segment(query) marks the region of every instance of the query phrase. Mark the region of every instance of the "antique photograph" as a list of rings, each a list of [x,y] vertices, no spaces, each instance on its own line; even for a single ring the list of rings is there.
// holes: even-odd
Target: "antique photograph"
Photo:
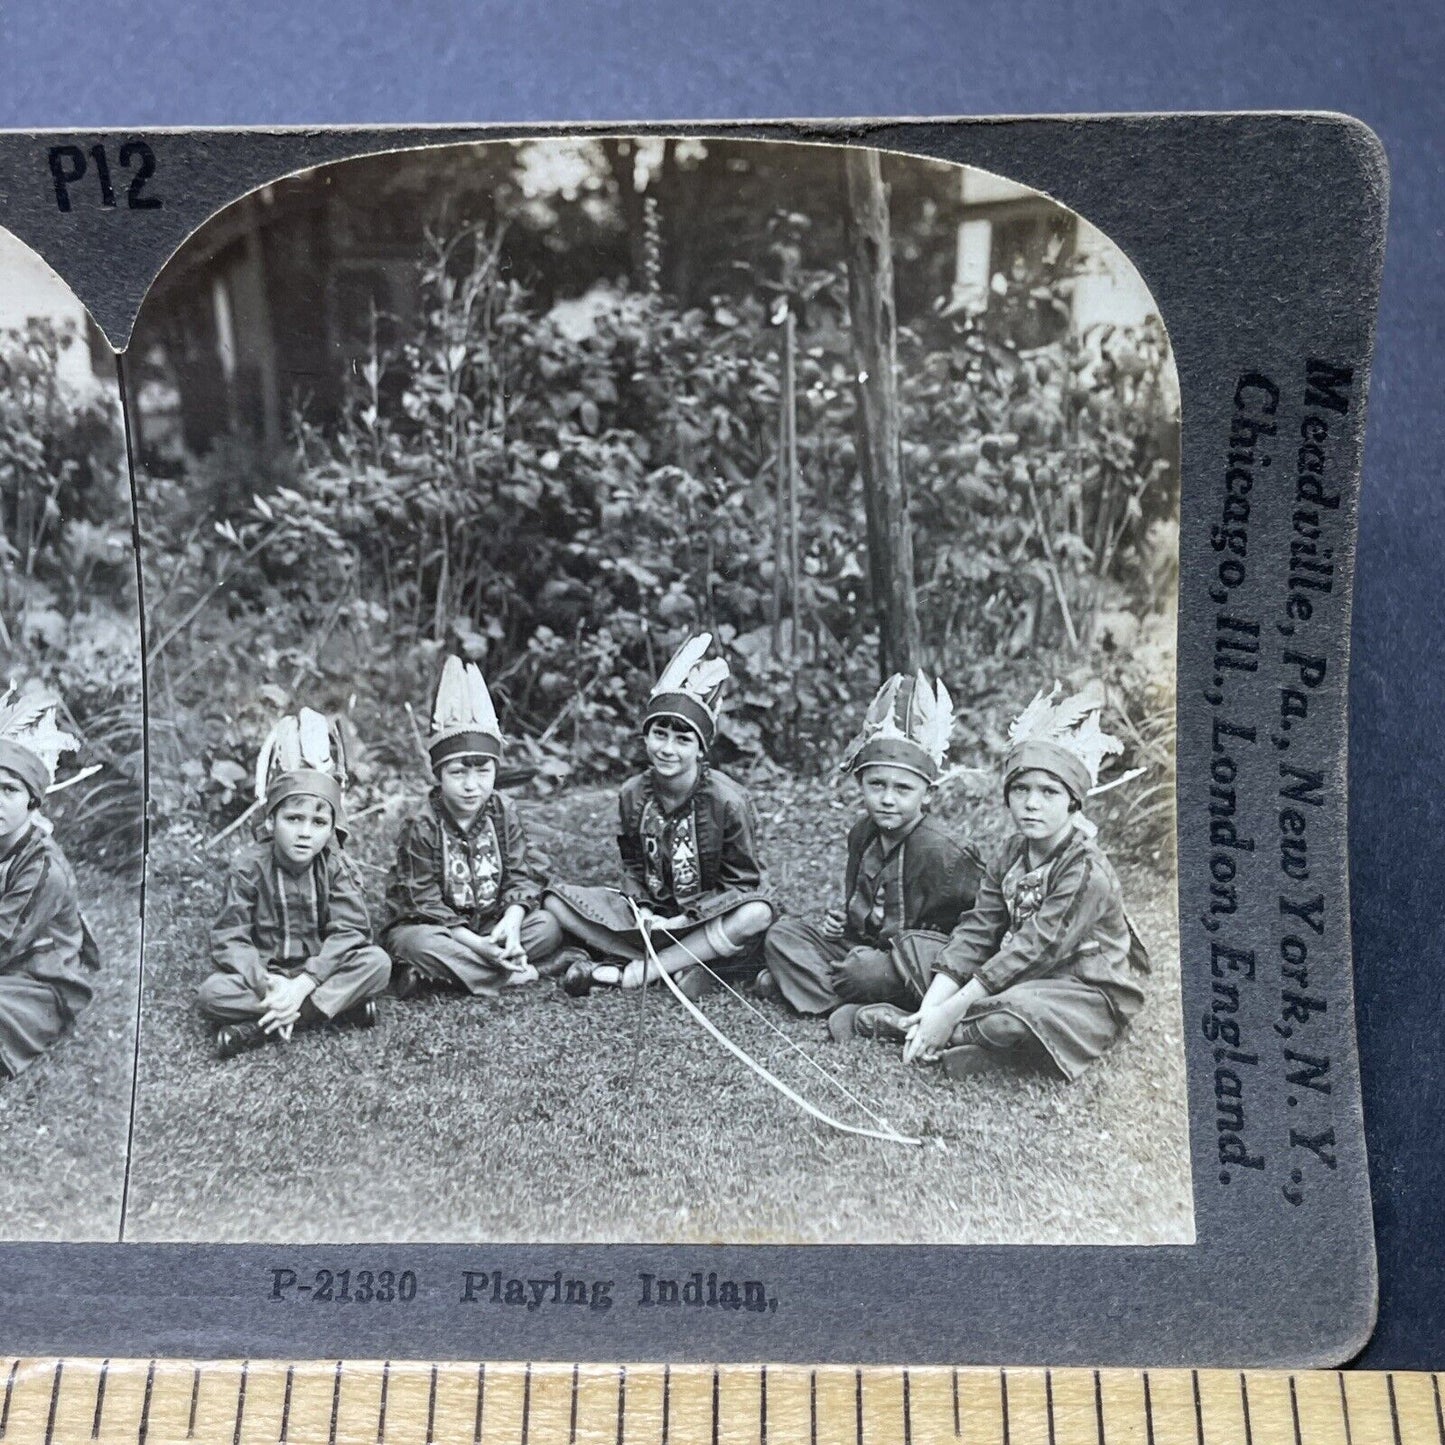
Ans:
[[[143,697],[132,508],[115,357],[72,292],[32,250],[0,231],[0,749],[0,1135],[0,1240],[115,1240],[120,1231],[133,1074],[140,951],[144,794]]]
[[[275,181],[214,215],[173,255],[147,295],[123,360],[147,623],[150,808],[144,963],[126,1240],[1178,1244],[1194,1241],[1179,976],[1174,784],[1181,401],[1169,335],[1145,280],[1111,238],[1050,197],[1002,175],[858,147],[626,134],[445,145],[344,161]],[[86,564],[86,615],[119,605],[120,577]],[[74,586],[77,543],[55,544],[57,577]],[[47,606],[73,637],[59,579]]]

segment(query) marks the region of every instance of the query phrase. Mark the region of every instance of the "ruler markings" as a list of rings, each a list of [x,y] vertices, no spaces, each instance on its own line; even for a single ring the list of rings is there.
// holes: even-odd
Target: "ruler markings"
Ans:
[[[234,1425],[232,1439],[232,1445],[240,1445],[245,1409],[249,1361],[243,1361],[238,1382],[234,1419]]]
[[[146,1393],[140,1403],[140,1425],[136,1432],[139,1445],[146,1445],[146,1437],[150,1432],[150,1399],[156,1387],[156,1361],[152,1360],[146,1367]]]
[[[64,1366],[64,1360],[57,1360],[54,1370],[45,1431],[45,1445],[52,1445]]]
[[[475,1366],[399,1362],[123,1361],[110,1359],[11,1361],[0,1387],[0,1445],[65,1445],[74,1440],[173,1443],[184,1437],[205,1445],[275,1442],[279,1445],[402,1445],[407,1442],[448,1445],[465,1438],[465,1408],[475,1441],[502,1445],[553,1445],[565,1436],[569,1445],[805,1445],[929,1445],[963,1437],[967,1413],[971,1445],[1083,1445],[1149,1445],[1445,1445],[1445,1395],[1438,1375],[1421,1372],[1106,1370],[1034,1368],[704,1366],[499,1363]]]
[[[153,1357],[148,1364],[141,1416],[138,1431],[138,1445],[146,1445],[147,1440],[156,1366],[156,1362]]]
[[[5,1439],[8,1429],[14,1387],[20,1362],[17,1358],[12,1364],[8,1373],[4,1396],[3,1409],[0,1409],[0,1442]]]
[[[288,1366],[285,1377],[281,1419],[278,1434],[278,1445],[287,1445],[289,1434],[291,1408],[295,1368],[293,1364]]]
[[[192,1387],[186,1436],[187,1440],[194,1439],[197,1414],[197,1409],[201,1380],[201,1372],[199,1366],[194,1366],[192,1373]]]
[[[336,1445],[340,1405],[342,1375],[343,1371],[343,1361],[337,1360],[335,1367],[328,1434],[328,1445]]]
[[[96,1401],[90,1439],[95,1440],[99,1438],[102,1421],[109,1363],[109,1358],[102,1361],[97,1387]]]
[[[94,1392],[99,1366],[94,1359],[59,1360],[57,1372],[51,1376],[51,1397],[48,1403],[46,1434],[48,1440],[69,1445],[87,1438],[93,1422]],[[63,1371],[63,1379],[55,1377]]]
[[[383,1365],[378,1412],[377,1435],[377,1445],[384,1445],[386,1425],[388,1397],[390,1382],[390,1360],[385,1360]]]

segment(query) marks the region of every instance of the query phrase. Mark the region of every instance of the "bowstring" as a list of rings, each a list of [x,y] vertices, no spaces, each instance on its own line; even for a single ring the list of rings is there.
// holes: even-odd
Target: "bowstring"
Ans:
[[[834,1075],[818,1062],[760,1009],[737,990],[704,960],[692,951],[685,942],[673,935],[672,941],[723,988],[759,1019],[823,1078],[874,1122],[891,1131],[894,1127],[886,1116],[872,1108],[850,1090]],[[644,976],[643,992],[650,981]]]

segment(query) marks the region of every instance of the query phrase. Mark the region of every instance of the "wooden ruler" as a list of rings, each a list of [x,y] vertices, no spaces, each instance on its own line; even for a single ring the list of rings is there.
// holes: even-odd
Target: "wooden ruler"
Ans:
[[[5,1380],[0,1420],[2,1445],[60,1445],[90,1441],[137,1445],[222,1442],[236,1445],[617,1445],[1004,1445],[1445,1445],[1440,1377],[1413,1373],[948,1368],[457,1363],[38,1359],[0,1361]]]

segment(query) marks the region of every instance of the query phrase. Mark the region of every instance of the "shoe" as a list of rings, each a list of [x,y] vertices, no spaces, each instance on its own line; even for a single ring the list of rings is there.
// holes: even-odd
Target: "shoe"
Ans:
[[[860,1009],[858,1004],[843,1004],[828,1016],[827,1023],[830,1035],[835,1042],[842,1043],[854,1038],[854,1020]]]
[[[585,948],[575,945],[568,945],[561,948],[543,963],[536,965],[540,977],[563,980],[575,965],[581,963],[591,967],[591,956]]]
[[[853,1030],[856,1036],[894,1043],[906,1043],[907,1031],[899,1024],[910,1015],[901,1008],[887,1003],[866,1004],[858,1008],[853,1020]]]
[[[960,1080],[993,1070],[995,1060],[994,1052],[985,1046],[973,1043],[946,1048],[941,1054],[941,1065],[944,1073],[950,1080]]]
[[[765,1000],[776,1001],[781,998],[781,993],[774,976],[769,969],[765,968],[759,971],[753,983],[752,992],[757,998]]]
[[[392,993],[399,1000],[404,1000],[414,996],[420,986],[420,974],[414,966],[404,963],[396,963],[393,968],[391,978]]]
[[[347,1023],[358,1029],[368,1030],[377,1027],[380,1022],[381,1013],[378,1001],[374,999],[369,999],[353,1007],[340,1016],[338,1021]]]
[[[592,974],[593,964],[589,955],[579,950],[583,954],[569,964],[561,980],[561,987],[567,995],[578,998],[585,997],[591,992],[593,983]]]
[[[222,1025],[215,1032],[216,1056],[223,1061],[232,1058],[241,1053],[265,1043],[268,1037],[256,1021],[244,1021]]]
[[[720,989],[721,985],[714,975],[707,969],[693,965],[675,976],[674,980],[680,992],[690,1001],[694,1003]]]

